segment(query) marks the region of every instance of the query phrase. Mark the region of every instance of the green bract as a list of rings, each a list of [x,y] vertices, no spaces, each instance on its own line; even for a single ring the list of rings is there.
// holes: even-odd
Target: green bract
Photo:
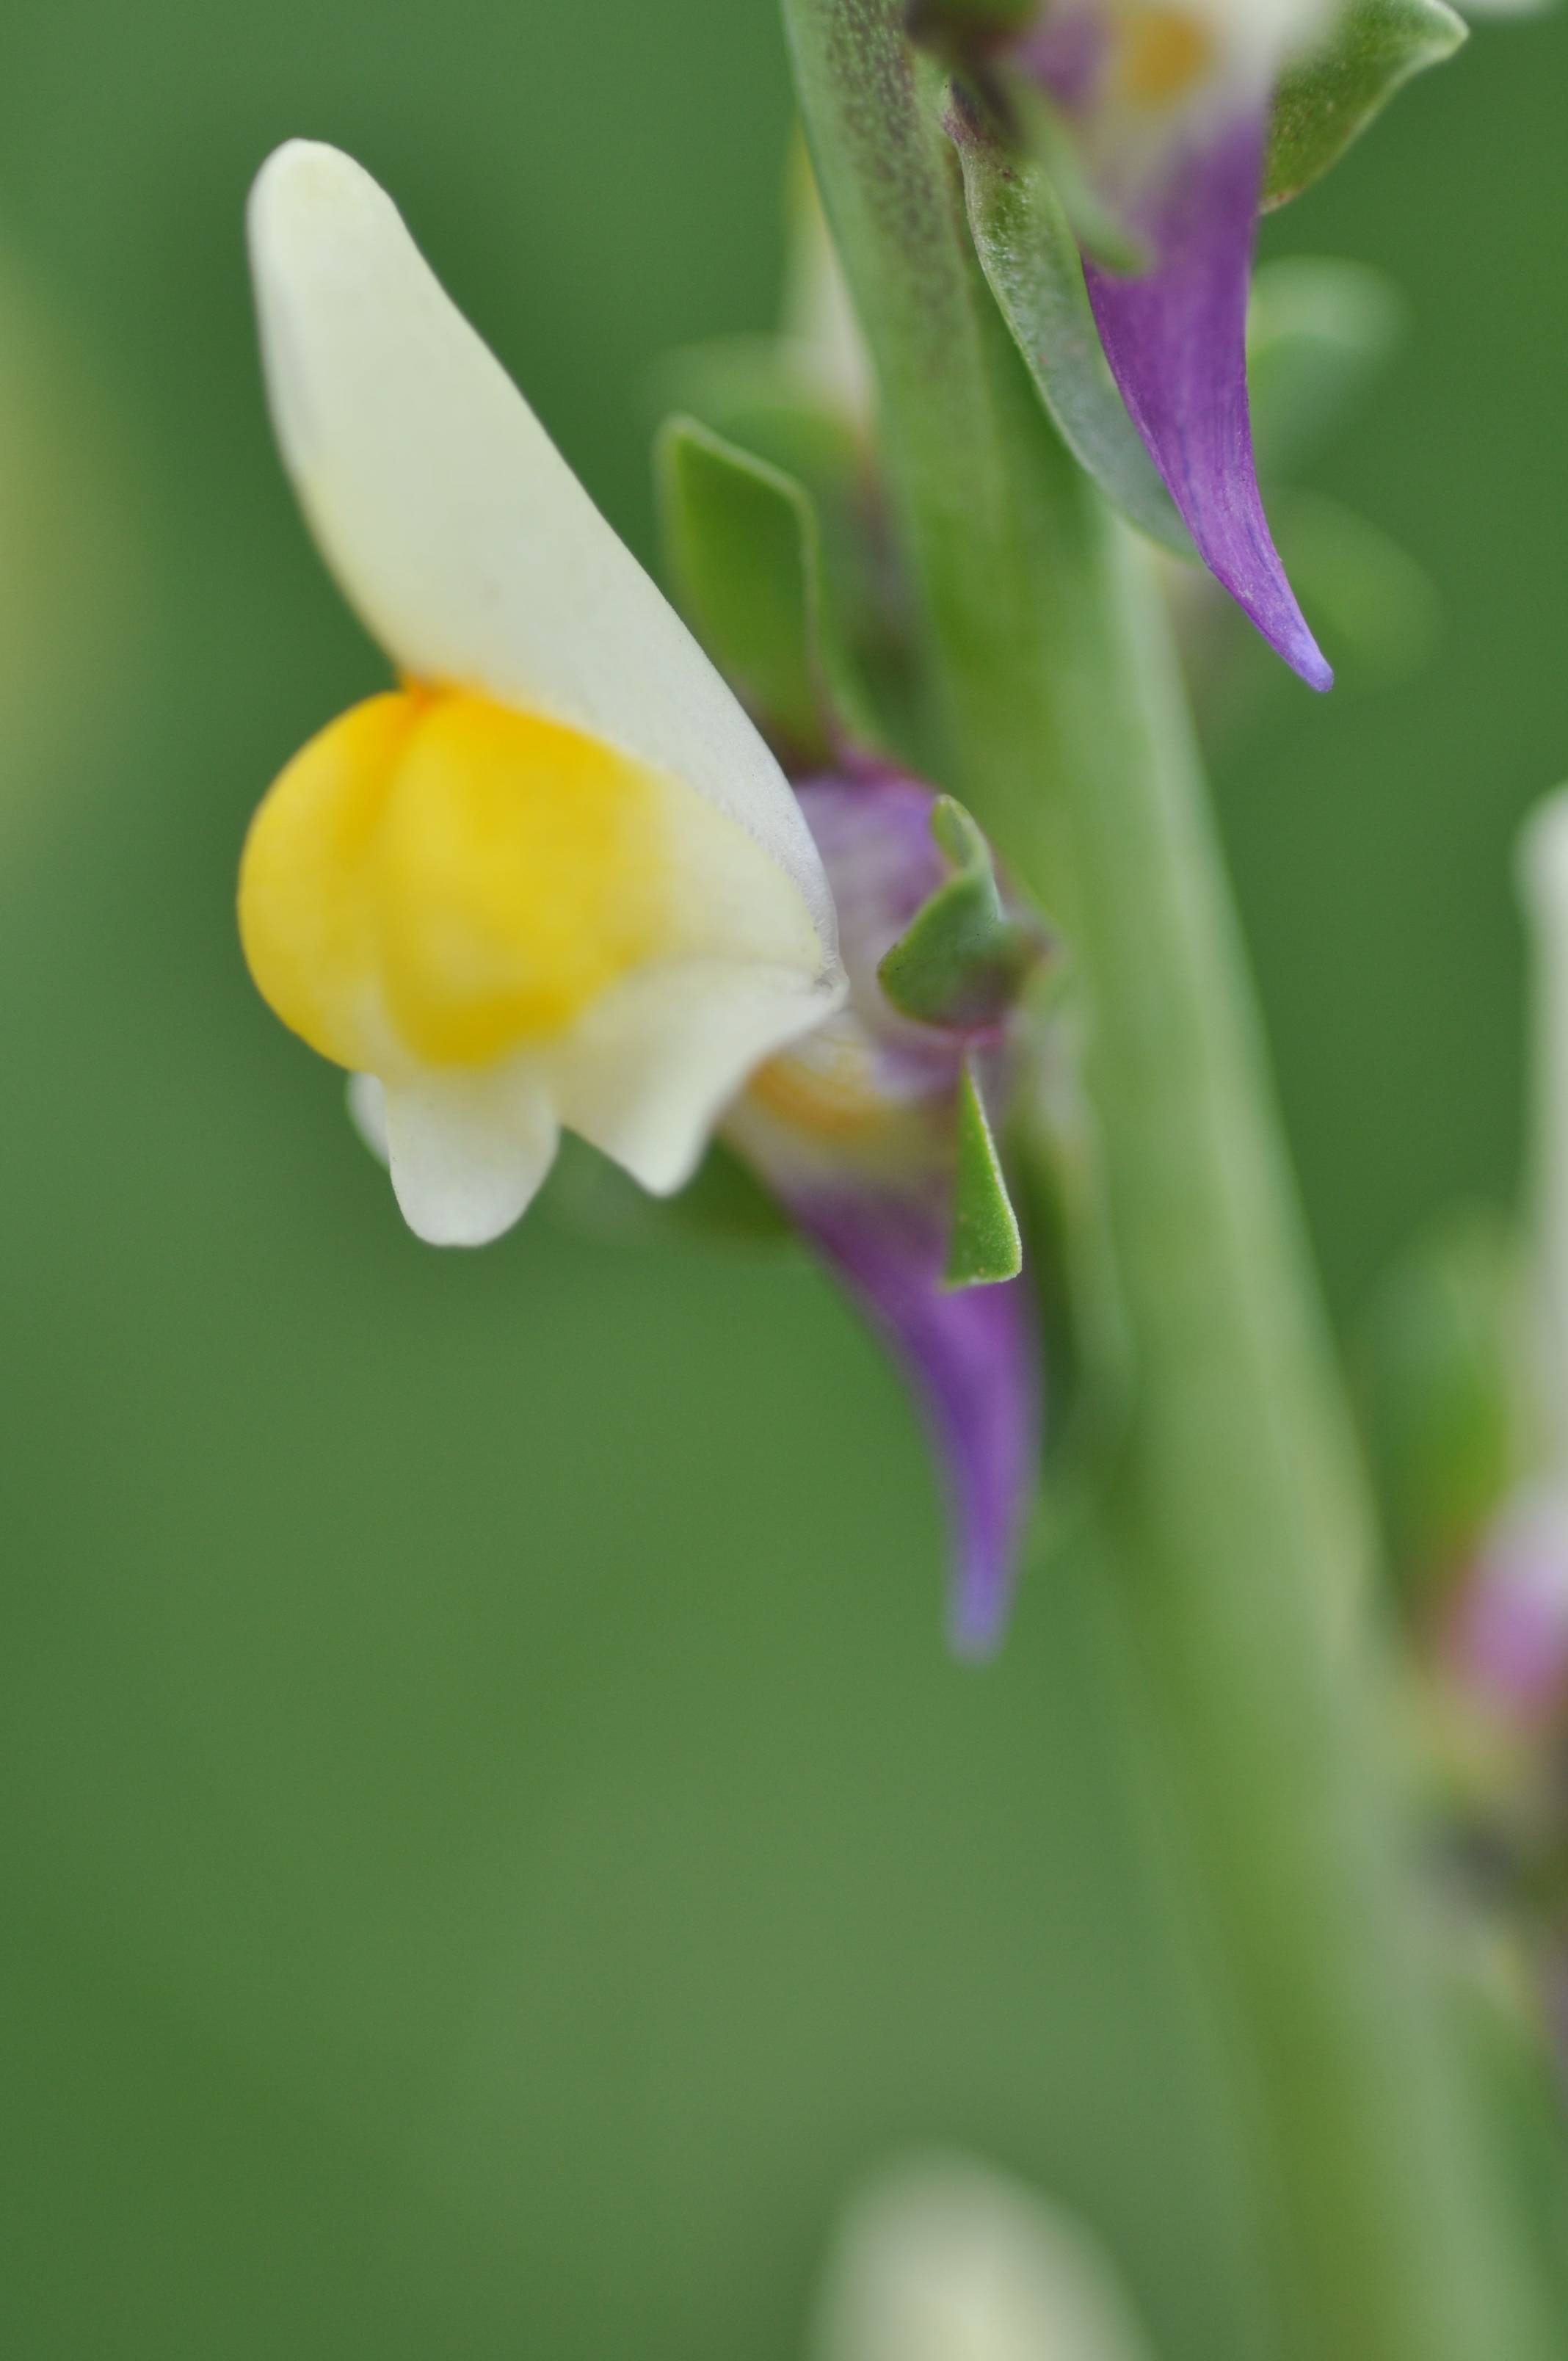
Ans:
[[[1287,68],[1277,92],[1264,185],[1264,209],[1277,207],[1302,192],[1327,170],[1408,79],[1451,56],[1466,38],[1466,26],[1442,0],[1347,0],[1325,45]]]
[[[949,1290],[997,1283],[1017,1277],[1024,1264],[1021,1235],[986,1111],[972,1056],[965,1060],[959,1085],[958,1110],[958,1148],[951,1235],[945,1279]]]
[[[940,849],[954,864],[954,873],[924,904],[880,963],[877,976],[887,997],[901,1013],[921,1023],[972,1029],[999,1020],[1015,1002],[1022,982],[1047,949],[1043,928],[1010,915],[1003,906],[986,840],[971,818],[953,798],[943,796],[934,806],[930,829]]]

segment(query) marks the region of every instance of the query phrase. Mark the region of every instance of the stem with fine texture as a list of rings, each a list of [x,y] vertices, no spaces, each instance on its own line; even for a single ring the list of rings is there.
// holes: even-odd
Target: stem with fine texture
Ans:
[[[1433,1976],[1412,1925],[1410,1877],[1381,1741],[1373,1652],[1344,1643],[1368,1551],[1358,1474],[1305,1255],[1238,943],[1163,621],[1140,555],[1055,437],[995,312],[969,246],[954,163],[902,29],[900,0],[784,0],[803,109],[828,208],[877,365],[885,451],[918,584],[954,788],[1063,928],[1082,982],[1090,1023],[1088,1082],[1102,1133],[1112,1221],[1137,1357],[1133,1430],[1105,1519],[1149,1702],[1174,1771],[1258,2121],[1258,2169],[1274,2237],[1281,2344],[1314,2361],[1535,2361],[1549,2349],[1539,2305],[1446,2049]]]

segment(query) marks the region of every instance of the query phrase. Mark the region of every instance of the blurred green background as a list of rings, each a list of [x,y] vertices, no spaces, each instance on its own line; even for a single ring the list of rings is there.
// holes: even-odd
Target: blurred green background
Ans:
[[[963,1673],[939,1647],[940,1543],[929,1477],[893,1379],[823,1282],[797,1260],[589,1244],[547,1210],[477,1258],[422,1249],[343,1119],[339,1080],[281,1033],[247,985],[234,938],[231,880],[247,812],[282,761],[382,670],[323,577],[283,488],[262,413],[239,232],[246,183],[270,145],[297,131],[345,144],[391,186],[429,252],[614,518],[649,555],[652,363],[667,346],[772,317],[789,93],[769,0],[277,1],[258,11],[187,0],[21,0],[9,13],[0,104],[0,941],[5,1109],[0,1185],[5,1569],[4,2345],[22,2361],[427,2361],[433,2356],[779,2361],[798,2350],[832,2210],[857,2172],[908,2140],[971,2144],[1084,2208],[1114,2246],[1167,2361],[1255,2361],[1253,2228],[1222,2064],[1104,1605],[1064,1577],[1029,1591],[1000,1665]],[[1508,844],[1524,805],[1568,770],[1565,23],[1485,30],[1313,195],[1266,227],[1271,252],[1344,252],[1387,267],[1412,307],[1399,361],[1313,478],[1394,533],[1441,586],[1445,638],[1418,677],[1314,700],[1258,659],[1217,750],[1221,798],[1332,1301],[1344,1321],[1429,1208],[1513,1186],[1521,1039]]]

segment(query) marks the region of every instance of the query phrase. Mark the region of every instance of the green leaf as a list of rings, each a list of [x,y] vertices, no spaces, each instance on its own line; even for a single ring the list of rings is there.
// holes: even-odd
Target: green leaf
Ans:
[[[972,1057],[965,1059],[959,1085],[957,1162],[952,1229],[944,1282],[950,1290],[997,1283],[1017,1277],[1023,1263],[1022,1237],[985,1108]]]
[[[933,766],[938,751],[922,738],[916,721],[923,697],[914,602],[872,452],[862,431],[828,401],[800,345],[783,335],[721,339],[677,351],[659,369],[659,385],[672,408],[695,419],[720,441],[781,473],[802,491],[819,528],[816,658],[844,734],[918,773]]]
[[[865,468],[864,438],[856,424],[826,399],[809,356],[795,340],[772,333],[715,338],[663,355],[655,370],[654,390],[663,411],[697,421],[716,435],[797,480],[819,510],[846,493]]]
[[[924,904],[878,966],[878,978],[887,997],[901,1013],[919,1022],[938,1026],[973,1027],[995,1021],[1013,1005],[1025,978],[1048,948],[1041,925],[1012,915],[1004,908],[987,842],[972,818],[951,797],[940,797],[932,809],[932,833],[955,871]]]
[[[1468,36],[1464,20],[1442,0],[1347,0],[1326,43],[1288,67],[1277,91],[1264,184],[1263,208],[1271,210],[1295,197],[1330,169],[1407,80],[1450,57]]]
[[[957,140],[970,226],[982,270],[1048,413],[1069,449],[1127,520],[1161,544],[1190,559],[1191,542],[1114,385],[1090,308],[1077,238],[1050,176],[1039,159],[1004,147],[985,126],[967,119]]]
[[[1363,263],[1301,257],[1272,261],[1255,273],[1248,323],[1248,380],[1254,443],[1265,476],[1288,474],[1327,440],[1393,354],[1406,317],[1402,298],[1382,273]]]
[[[656,443],[657,480],[670,569],[678,603],[707,651],[770,736],[806,761],[823,759],[832,739],[817,655],[820,601],[819,538],[814,508],[798,482],[687,417],[668,420]]]

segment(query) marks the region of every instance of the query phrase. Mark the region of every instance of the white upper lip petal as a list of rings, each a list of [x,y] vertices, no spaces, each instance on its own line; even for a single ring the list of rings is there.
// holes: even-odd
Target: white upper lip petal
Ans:
[[[795,884],[818,933],[825,978],[837,971],[836,928],[830,895],[814,844],[784,774],[735,698],[668,603],[597,510],[502,368],[450,301],[414,245],[390,199],[361,168],[332,147],[293,140],[270,156],[252,189],[248,226],[269,401],[283,456],[322,550],[349,600],[397,664],[414,678],[468,688],[565,722],[687,784],[738,823]]]

